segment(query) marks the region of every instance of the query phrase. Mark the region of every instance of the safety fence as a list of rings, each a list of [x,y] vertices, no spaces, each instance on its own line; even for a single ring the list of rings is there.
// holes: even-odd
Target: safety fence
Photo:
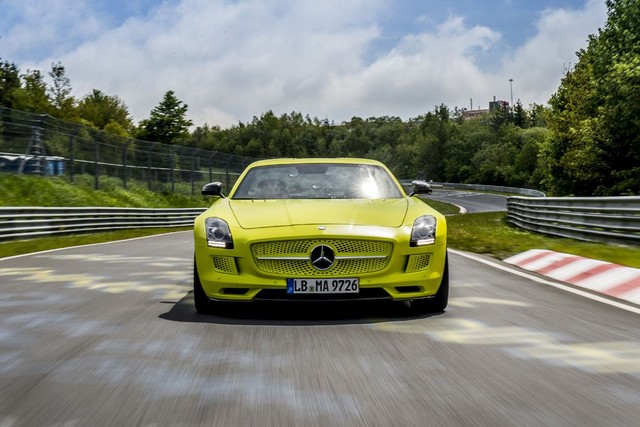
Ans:
[[[507,199],[508,221],[520,227],[542,233],[588,241],[597,241],[618,244],[640,244],[640,197],[568,198],[536,198],[514,196]],[[206,209],[203,208],[182,208],[156,209],[152,208],[70,207],[51,208],[43,207],[0,207],[0,241],[69,234],[105,232],[126,229],[191,227],[196,217]]]
[[[594,241],[624,245],[635,244],[640,244],[640,196],[612,197],[524,197],[514,196],[507,199],[508,221],[522,228],[542,233],[588,241]]]
[[[507,187],[496,185],[472,184],[462,184],[450,182],[434,182],[430,185],[435,188],[441,187],[440,188],[471,191],[479,191],[497,193],[518,194],[522,196],[539,197],[543,197],[546,195],[542,191],[534,190],[529,188]]]
[[[0,241],[12,240],[81,233],[92,233],[112,231],[127,229],[191,227],[196,217],[206,209],[203,208],[163,209],[141,208],[122,208],[96,207],[76,208],[72,207],[58,208],[36,207],[0,207]]]
[[[539,197],[545,197],[545,193],[537,190],[523,188],[475,184],[451,183],[430,181],[429,184],[433,189],[454,190],[471,191],[490,192],[512,194],[516,194],[524,196]],[[400,182],[407,193],[411,188],[412,179],[400,179]]]
[[[242,171],[254,158],[228,154],[173,144],[164,144],[127,138],[80,124],[62,121],[50,116],[0,108],[0,172],[49,176],[66,176],[72,183],[77,175],[90,175],[93,179],[95,188],[100,189],[105,178],[117,179],[124,189],[133,181],[146,184],[150,190],[157,191],[190,193],[195,195],[206,182],[221,181],[228,190]]]
[[[524,196],[537,197],[545,197],[545,193],[537,190],[532,189],[500,186],[476,184],[451,183],[435,182],[430,182],[431,186],[435,188],[452,189],[470,191],[492,192],[499,193],[516,194]]]

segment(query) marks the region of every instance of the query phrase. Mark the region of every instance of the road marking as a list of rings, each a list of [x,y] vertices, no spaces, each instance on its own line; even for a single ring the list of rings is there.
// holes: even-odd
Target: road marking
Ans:
[[[101,276],[85,274],[58,274],[53,269],[37,268],[0,268],[0,277],[5,276],[11,277],[18,281],[34,283],[59,283],[64,285],[68,288],[80,288],[114,294],[122,294],[128,292],[141,292],[155,294],[161,301],[179,301],[190,291],[190,287],[183,285],[175,284],[175,282],[182,283],[190,281],[191,272],[160,272],[144,275],[150,280],[127,280],[115,281],[107,280]]]
[[[489,326],[473,320],[441,317],[423,319],[407,322],[399,322],[370,325],[372,329],[389,332],[416,334],[423,334],[435,340],[460,345],[493,345],[498,346],[511,355],[518,358],[540,360],[548,364],[561,367],[568,366],[599,374],[619,373],[640,374],[640,344],[631,341],[583,343],[563,343],[556,334],[515,326]],[[546,280],[536,276],[472,255],[454,250],[448,251],[482,263],[497,269],[619,308],[640,314],[639,308]],[[472,301],[484,302],[483,298],[463,298],[458,301],[452,297],[450,304],[464,307]],[[512,302],[507,300],[498,300],[503,304]]]
[[[436,341],[459,345],[486,345],[497,346],[512,356],[522,359],[539,360],[550,365],[562,367],[568,366],[599,374],[617,373],[640,374],[640,344],[631,341],[582,343],[568,343],[560,342],[560,334],[554,334],[529,328],[514,326],[489,326],[474,320],[441,317],[443,318],[430,318],[407,322],[395,322],[370,325],[372,329],[386,332],[425,335]]]
[[[20,258],[62,251],[82,247],[82,248],[106,245],[116,243],[126,242],[139,240],[152,238],[171,234],[188,233],[193,233],[193,230],[187,230],[185,231],[176,231],[133,238],[118,240],[114,240],[106,242],[94,243],[82,245],[71,246],[60,248],[51,249],[42,251],[22,254],[1,258],[0,257],[0,261],[5,261]]]
[[[480,304],[501,305],[514,306],[527,307],[532,305],[520,301],[500,299],[483,297],[468,297],[464,298],[453,298],[449,300],[449,305],[459,307],[474,307]]]
[[[90,253],[88,254],[72,254],[50,255],[39,255],[38,258],[44,258],[56,260],[69,261],[96,262],[105,264],[116,263],[134,263],[149,262],[150,264],[155,263],[160,266],[164,266],[168,268],[173,267],[177,264],[186,264],[191,265],[191,260],[186,260],[182,258],[170,257],[129,256],[117,254],[115,255],[111,255],[95,253]]]

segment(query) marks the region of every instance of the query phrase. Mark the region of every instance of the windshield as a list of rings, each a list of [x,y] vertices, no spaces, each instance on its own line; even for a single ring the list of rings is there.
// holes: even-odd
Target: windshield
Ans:
[[[400,198],[404,196],[394,180],[384,168],[374,165],[350,164],[300,164],[296,165],[283,165],[256,167],[248,171],[231,198],[235,199],[369,199]]]

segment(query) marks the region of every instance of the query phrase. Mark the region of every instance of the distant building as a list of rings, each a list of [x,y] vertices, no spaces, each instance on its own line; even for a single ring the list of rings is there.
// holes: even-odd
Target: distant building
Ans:
[[[490,109],[479,109],[475,110],[464,110],[463,113],[463,119],[468,119],[477,118],[483,116],[484,116],[490,113]]]
[[[464,120],[476,118],[484,116],[489,114],[497,109],[508,108],[510,104],[506,101],[498,100],[494,97],[493,101],[489,101],[489,109],[478,109],[474,110],[471,103],[471,110],[464,110],[462,115]]]
[[[489,103],[490,107],[489,109],[492,113],[495,110],[499,109],[508,108],[509,106],[509,102],[505,101],[499,100],[496,101],[494,97],[494,100]]]

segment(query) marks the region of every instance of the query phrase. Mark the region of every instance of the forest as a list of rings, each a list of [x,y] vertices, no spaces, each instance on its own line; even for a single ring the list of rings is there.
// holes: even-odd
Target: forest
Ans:
[[[0,58],[0,107],[48,115],[63,120],[83,124],[118,135],[144,140],[185,146],[256,158],[291,157],[363,157],[381,160],[400,178],[419,178],[440,182],[455,182],[533,188],[557,196],[615,196],[640,194],[640,0],[607,0],[608,18],[605,27],[589,37],[587,47],[577,52],[578,60],[564,75],[556,92],[551,96],[547,106],[498,103],[488,113],[468,118],[463,109],[440,104],[416,117],[407,119],[392,116],[356,118],[339,123],[306,115],[302,111],[279,114],[267,111],[253,117],[252,121],[224,128],[211,124],[195,126],[188,117],[188,106],[169,89],[146,119],[134,124],[125,102],[116,95],[109,95],[97,89],[80,98],[72,96],[72,85],[61,62],[53,63],[46,76],[39,70],[21,70],[9,60]]]

